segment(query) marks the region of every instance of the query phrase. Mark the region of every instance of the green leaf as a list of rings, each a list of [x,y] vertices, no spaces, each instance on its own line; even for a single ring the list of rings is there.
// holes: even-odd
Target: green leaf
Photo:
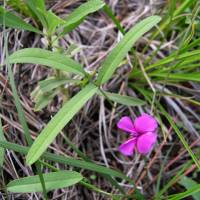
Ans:
[[[31,95],[33,96],[32,97],[34,100],[35,104],[34,111],[39,111],[41,110],[49,104],[53,99],[60,91],[58,90],[52,91],[47,94],[42,93],[41,90],[38,90],[36,94],[36,96]]]
[[[108,81],[112,76],[116,69],[127,54],[133,46],[136,41],[145,33],[148,31],[160,21],[162,19],[158,16],[152,16],[143,20],[136,25],[127,32],[124,37],[111,52],[105,60],[102,65],[97,78],[97,84],[100,85]]]
[[[60,78],[54,77],[50,77],[47,79],[39,82],[39,84],[40,88],[43,93],[49,92],[54,89],[60,86],[64,85],[68,83],[79,83],[82,81],[75,79]]]
[[[57,94],[61,91],[59,87],[66,84],[77,84],[81,82],[81,80],[72,79],[60,78],[52,77],[50,77],[47,79],[39,82],[39,87],[36,87],[31,94],[31,97],[36,104],[35,103],[34,111],[39,111],[41,110],[49,104]]]
[[[189,145],[185,139],[183,135],[174,122],[173,118],[169,115],[165,109],[160,105],[159,106],[160,110],[161,110],[163,115],[165,116],[167,120],[170,124],[171,126],[174,130],[177,135],[182,143],[184,147],[187,151],[194,162],[199,170],[200,170],[200,163],[198,159],[194,153],[193,152]]]
[[[183,61],[185,62],[189,60],[190,62],[194,61],[199,60],[200,50],[193,50],[195,51],[186,52],[179,55],[177,51],[174,53],[164,58],[159,60],[155,63],[145,68],[145,70],[149,70],[159,66],[163,68],[163,65],[170,64],[172,63],[170,62],[177,61]]]
[[[101,174],[105,174],[113,177],[117,177],[128,181],[133,184],[133,182],[130,178],[118,171],[110,168],[105,167],[101,165],[96,164],[89,162],[81,160],[75,159],[71,157],[67,157],[61,156],[51,153],[44,153],[41,157],[41,158],[52,161],[54,162],[63,164],[76,167],[83,169],[86,169],[92,171],[97,172]],[[5,141],[0,141],[0,147],[1,147],[12,150],[25,155],[27,154],[30,148],[13,143],[12,143]]]
[[[190,189],[195,186],[199,184],[198,183],[190,178],[186,177],[188,176],[183,176],[179,182],[179,184],[183,186],[187,189]],[[195,200],[199,200],[200,194],[200,192],[198,192],[192,195],[194,199]]]
[[[200,73],[196,72],[198,73],[173,73],[175,74],[169,73],[171,74],[165,73],[149,73],[150,76],[162,78],[168,77],[167,78],[169,81],[170,79],[176,81],[176,82],[179,81],[195,81],[200,82]]]
[[[54,34],[57,27],[62,24],[66,22],[65,21],[61,19],[61,18],[57,16],[50,10],[48,12],[47,10],[45,17],[46,15],[47,25],[48,23],[47,27],[48,25],[47,31],[49,35],[53,35]]]
[[[88,14],[95,12],[103,7],[106,4],[101,0],[89,0],[88,2],[84,3],[73,11],[65,20],[67,22],[63,25],[64,29],[64,30],[62,34],[63,35],[69,32],[79,25],[84,19]]]
[[[189,189],[184,192],[168,196],[168,200],[179,200],[184,199],[189,196],[193,195],[199,192],[200,190],[200,184],[197,184],[193,186]]]
[[[6,36],[4,39],[5,39],[5,59],[6,66],[8,70],[8,74],[9,80],[13,95],[14,99],[14,101],[17,111],[20,123],[21,123],[25,137],[27,141],[28,145],[30,145],[32,144],[32,140],[28,125],[26,121],[25,115],[21,104],[20,99],[18,95],[16,85],[15,86],[14,74],[11,67],[10,62],[9,64],[8,43]],[[35,164],[36,170],[39,175],[39,177],[41,184],[43,192],[43,195],[45,199],[47,196],[46,192],[45,183],[42,174],[40,165],[37,161]]]
[[[85,75],[85,72],[83,68],[80,64],[68,57],[61,54],[42,49],[38,48],[28,48],[20,50],[19,50],[15,52],[11,55],[9,57],[9,62],[13,64],[14,63],[29,63],[36,64],[45,65],[52,68],[61,70],[81,75]]]
[[[43,33],[39,30],[35,28],[31,25],[22,20],[21,18],[6,10],[2,7],[0,7],[0,23],[2,26],[5,22],[5,26],[8,27],[19,29],[26,30],[40,34],[41,34]]]
[[[48,26],[45,14],[46,14],[46,11],[45,4],[44,0],[25,0],[26,3],[28,7],[33,14],[33,15],[37,17],[43,26],[43,28],[46,28],[46,30]]]
[[[59,37],[61,37],[70,32],[73,30],[83,22],[85,18],[83,18],[78,21],[74,23],[68,25],[64,27],[64,28],[59,35]]]
[[[81,181],[83,178],[81,174],[77,172],[71,171],[61,171],[57,172],[54,172],[43,174],[44,179],[47,192],[48,191],[71,186]],[[38,175],[34,176],[31,176],[14,180],[15,181],[11,181],[7,186],[7,190],[11,192],[18,193],[25,193],[38,192],[42,192],[42,188],[39,177]]]
[[[25,2],[23,1],[25,0],[8,0],[7,2],[7,6],[8,5],[14,9],[16,11],[23,14],[24,15],[30,17],[30,16],[32,17],[31,13],[28,8]]]
[[[51,120],[47,125],[42,131],[35,141],[31,147],[27,156],[27,164],[30,165],[36,161],[44,152],[47,148],[53,141],[58,134],[64,127],[83,106],[96,92],[98,90],[96,86],[89,84],[76,95],[67,102],[64,105],[59,111]]]
[[[98,91],[98,94],[101,95],[105,96],[106,97],[110,100],[118,103],[121,104],[128,106],[141,106],[145,104],[145,102],[135,97],[125,96],[126,95],[121,95],[114,93],[107,92],[103,91],[103,95],[101,91]]]

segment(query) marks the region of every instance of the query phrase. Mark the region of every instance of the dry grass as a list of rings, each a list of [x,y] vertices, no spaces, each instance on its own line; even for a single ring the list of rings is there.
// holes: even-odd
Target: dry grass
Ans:
[[[156,186],[161,166],[165,166],[163,169],[162,179],[166,179],[174,175],[179,168],[179,163],[186,161],[188,156],[178,140],[174,138],[172,129],[169,126],[164,140],[162,134],[154,151],[145,159],[137,154],[130,158],[126,158],[118,152],[118,147],[127,136],[119,132],[116,127],[116,123],[122,115],[130,115],[134,118],[140,112],[150,112],[151,105],[144,107],[130,108],[120,105],[116,105],[112,108],[103,98],[96,97],[85,105],[81,111],[71,122],[56,139],[50,148],[52,152],[63,155],[69,155],[74,157],[78,157],[65,142],[65,134],[82,151],[89,156],[92,160],[112,168],[119,169],[133,179],[138,187],[145,194],[148,200],[156,191]],[[63,38],[59,45],[66,49],[72,44],[76,44],[81,50],[73,57],[78,61],[82,63],[88,70],[96,70],[109,51],[114,47],[121,37],[121,33],[117,31],[111,20],[102,12],[91,15],[74,31]],[[34,103],[30,100],[30,94],[36,86],[39,80],[42,80],[51,74],[51,70],[44,67],[29,65],[14,66],[14,71],[16,83],[21,100],[32,135],[34,139],[46,124],[62,105],[62,99],[58,95],[51,104],[41,112],[33,112]],[[2,68],[0,74],[0,88],[2,99],[0,116],[3,120],[5,135],[8,140],[19,144],[26,145],[21,126],[19,123],[12,96],[12,92],[8,84],[8,79],[6,69]],[[109,0],[108,3],[115,12],[125,28],[128,29],[144,17],[163,9],[165,5],[165,1],[141,0],[126,0],[122,1],[118,0]],[[25,166],[25,162],[22,156],[11,151],[6,151],[5,162],[1,181],[2,188],[10,180],[25,176],[32,175],[32,171]],[[193,141],[192,146],[199,144],[196,140],[198,134],[191,121],[200,121],[198,114],[199,110],[194,110],[189,106],[186,108],[181,101],[176,101],[166,96],[165,100],[178,115],[174,114],[175,117],[182,120],[185,125],[186,130],[190,129],[193,133],[188,140]],[[27,32],[13,30],[9,30],[9,51],[13,52],[19,49],[27,47],[44,47],[40,37]],[[67,199],[78,200],[87,199],[102,200],[107,198],[94,192],[89,191],[81,186],[77,186],[67,189],[57,190],[51,193],[52,199]],[[137,95],[134,90],[128,87],[128,73],[132,65],[129,63],[119,70],[117,74],[104,88],[112,91],[129,94],[133,96]],[[52,10],[61,16],[67,15],[75,7],[80,5],[81,1],[63,0],[61,1],[49,1],[49,5]],[[91,178],[92,182],[101,188],[107,191],[115,193],[115,189],[100,176],[91,177],[91,172],[83,171],[84,175]],[[171,40],[166,41],[158,53],[159,57],[164,57],[165,53],[177,48],[175,44],[176,38],[173,34]],[[33,200],[42,198],[40,194],[9,194],[9,199],[29,199]],[[150,50],[141,56],[143,60],[159,46],[160,41],[151,41]],[[147,37],[143,37],[137,44],[138,54],[141,45],[149,42]],[[1,64],[4,58],[2,35],[0,35]],[[193,85],[193,94],[200,96],[196,91],[200,85]],[[130,191],[130,186],[123,182],[119,183],[128,191]],[[6,199],[6,195],[2,190],[0,193],[0,199]],[[56,164],[56,168],[67,169],[70,167]],[[156,90],[160,90],[160,85],[156,85]],[[73,88],[69,91],[73,94]],[[174,188],[174,190],[179,190],[179,188]]]

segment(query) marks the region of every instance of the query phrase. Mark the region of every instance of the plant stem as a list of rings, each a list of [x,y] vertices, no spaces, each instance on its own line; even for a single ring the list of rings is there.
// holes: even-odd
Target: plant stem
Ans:
[[[33,142],[29,130],[24,113],[23,109],[20,102],[20,99],[17,93],[17,89],[15,85],[14,76],[11,66],[9,62],[8,56],[9,56],[8,52],[7,39],[8,36],[6,35],[5,22],[5,17],[3,20],[3,35],[4,39],[5,57],[6,65],[8,69],[8,74],[10,83],[14,98],[15,105],[18,113],[19,119],[20,122],[24,131],[25,137],[29,146],[31,146]],[[39,176],[43,191],[43,195],[45,200],[49,199],[48,198],[44,179],[41,171],[41,167],[39,163],[37,162],[36,161],[35,165],[37,172]],[[5,5],[5,0],[4,1],[4,8],[6,4]]]

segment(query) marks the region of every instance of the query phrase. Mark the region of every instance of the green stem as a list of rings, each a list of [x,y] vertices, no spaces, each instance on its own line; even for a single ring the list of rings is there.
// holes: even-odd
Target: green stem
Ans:
[[[113,12],[110,7],[106,4],[103,8],[104,12],[110,17],[120,32],[124,35],[126,34],[124,33],[126,33],[124,29],[121,25],[120,21],[117,19],[113,13]]]
[[[4,22],[3,33],[4,41],[5,55],[6,65],[8,69],[8,74],[11,87],[13,94],[14,100],[18,114],[20,122],[24,131],[25,137],[29,146],[31,146],[33,142],[29,130],[24,113],[23,109],[21,105],[19,95],[18,97],[16,86],[15,87],[14,75],[12,71],[11,65],[10,65],[8,57],[9,56],[8,51],[7,43],[7,39],[5,25],[5,19],[4,17]],[[43,191],[43,195],[46,200],[48,199],[47,194],[45,183],[41,170],[40,165],[37,161],[35,164],[35,165],[38,175],[39,175]]]
[[[98,193],[104,194],[105,195],[110,197],[114,196],[112,194],[104,191],[95,186],[84,181],[80,181],[79,184],[83,185],[85,187]]]
[[[55,155],[52,153],[45,152],[41,157],[42,158],[50,161],[57,162],[61,164],[69,165],[72,166],[85,169],[92,171],[94,171],[98,173],[107,175],[109,169],[111,175],[109,176],[117,177],[123,179],[127,181],[131,184],[134,184],[133,180],[120,172],[117,171],[112,169],[107,168],[103,166],[81,160],[74,159],[70,157],[66,157],[58,155]],[[24,155],[27,155],[28,151],[29,151],[30,147],[27,147],[16,144],[10,142],[4,141],[0,141],[0,147],[1,147],[15,151]],[[106,168],[106,173],[104,173],[104,171]]]

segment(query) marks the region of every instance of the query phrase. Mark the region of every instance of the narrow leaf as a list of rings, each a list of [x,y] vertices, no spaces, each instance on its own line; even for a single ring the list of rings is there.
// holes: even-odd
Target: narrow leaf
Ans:
[[[183,186],[187,189],[190,189],[195,186],[199,184],[198,183],[190,178],[186,177],[188,176],[183,176],[179,182],[179,184]],[[191,196],[195,199],[193,200],[199,200],[200,194],[200,192],[196,192],[198,193],[195,193]]]
[[[188,197],[197,193],[200,192],[200,184],[197,184],[193,186],[189,189],[184,192],[172,195],[171,195],[167,198],[170,200],[177,200],[186,199],[186,197]]]
[[[47,31],[49,35],[53,35],[54,34],[57,27],[65,22],[65,21],[61,19],[61,18],[57,16],[50,10],[46,12],[46,17],[48,29],[47,27],[48,30]]]
[[[95,12],[103,7],[106,4],[101,0],[89,0],[88,2],[84,3],[73,11],[65,20],[67,22],[62,26],[64,27],[64,31],[63,31],[62,35],[67,33],[69,32],[79,25],[84,19],[88,14]]]
[[[49,27],[48,26],[45,14],[46,14],[46,11],[45,4],[44,0],[25,0],[26,3],[30,11],[33,13],[34,17],[36,16],[39,20],[43,26],[45,28]]]
[[[52,91],[47,94],[42,93],[40,90],[39,91],[36,97],[34,98],[33,96],[35,104],[34,111],[39,111],[41,110],[49,104],[53,99],[60,91],[58,90]]]
[[[106,97],[110,100],[118,103],[121,104],[128,106],[140,106],[145,104],[145,102],[135,97],[125,96],[127,95],[121,95],[114,93],[107,92],[103,91],[103,92],[105,96]],[[103,95],[99,90],[98,94]]]
[[[8,27],[19,29],[26,30],[40,34],[42,34],[42,32],[31,25],[22,20],[21,18],[6,10],[2,7],[0,7],[0,23],[2,26],[5,22],[5,26]]]
[[[189,145],[185,139],[183,135],[174,122],[172,118],[167,112],[161,105],[159,105],[160,109],[161,110],[163,114],[166,118],[172,127],[182,143],[185,148],[188,152],[194,162],[199,170],[200,170],[200,163],[197,157],[196,156],[193,152]]]
[[[58,172],[53,172],[45,174],[43,174],[44,179],[47,192],[48,191],[71,186],[81,181],[83,178],[81,174],[77,172],[71,171],[60,171]],[[11,181],[7,186],[7,190],[11,192],[18,193],[23,193],[38,192],[42,192],[42,188],[39,177],[38,175],[34,176],[31,176],[14,180],[15,181]]]
[[[128,177],[120,172],[113,169],[108,168],[101,165],[99,165],[89,162],[81,160],[78,160],[71,157],[67,157],[56,155],[52,153],[45,153],[40,157],[51,161],[52,161],[67,165],[77,167],[83,169],[85,169],[103,174],[109,175],[111,176],[120,178],[128,181],[132,183],[134,182]],[[15,151],[24,155],[28,155],[27,154],[30,148],[13,143],[5,141],[0,141],[0,147],[1,147]]]
[[[47,79],[39,82],[39,84],[40,88],[43,93],[49,92],[54,89],[60,86],[71,83],[80,83],[80,80],[74,79],[59,78],[55,77],[50,77]]]
[[[64,127],[83,106],[96,92],[97,91],[97,87],[91,84],[89,84],[76,95],[67,102],[64,105],[59,111],[51,120],[47,125],[42,131],[35,141],[31,147],[27,156],[27,164],[30,165],[36,161],[44,152],[47,148],[53,141],[58,134]]]
[[[151,73],[148,75],[155,77],[163,78],[167,77],[168,80],[173,80],[177,82],[178,81],[195,81],[200,82],[200,73],[198,72],[196,73],[170,73],[172,74],[164,73]]]
[[[100,85],[108,81],[112,76],[116,69],[127,54],[133,46],[136,41],[145,33],[148,31],[160,21],[162,19],[158,16],[152,16],[150,17],[149,17],[140,22],[132,28],[130,29],[128,33],[126,33],[124,37],[111,52],[105,60],[102,65],[97,78],[97,84]]]
[[[128,181],[132,183],[134,182],[128,177],[120,172],[113,169],[108,168],[101,165],[99,165],[89,162],[72,158],[73,157],[68,157],[60,156],[55,154],[49,153],[44,153],[41,157],[41,158],[63,164],[76,167],[83,169],[85,169],[96,172],[101,174],[105,174],[113,177],[117,177]],[[27,155],[28,152],[30,148],[13,143],[12,143],[5,141],[0,141],[0,147],[1,147],[15,151],[22,154]]]
[[[9,62],[12,63],[27,63],[44,65],[52,68],[61,70],[77,74],[84,75],[85,75],[85,72],[83,68],[80,64],[68,57],[61,54],[42,49],[38,48],[27,48],[25,49],[19,50],[15,52],[11,55],[9,57]]]
[[[11,7],[16,11],[23,14],[24,15],[29,17],[32,16],[26,4],[23,0],[8,0],[7,3],[7,5]]]

